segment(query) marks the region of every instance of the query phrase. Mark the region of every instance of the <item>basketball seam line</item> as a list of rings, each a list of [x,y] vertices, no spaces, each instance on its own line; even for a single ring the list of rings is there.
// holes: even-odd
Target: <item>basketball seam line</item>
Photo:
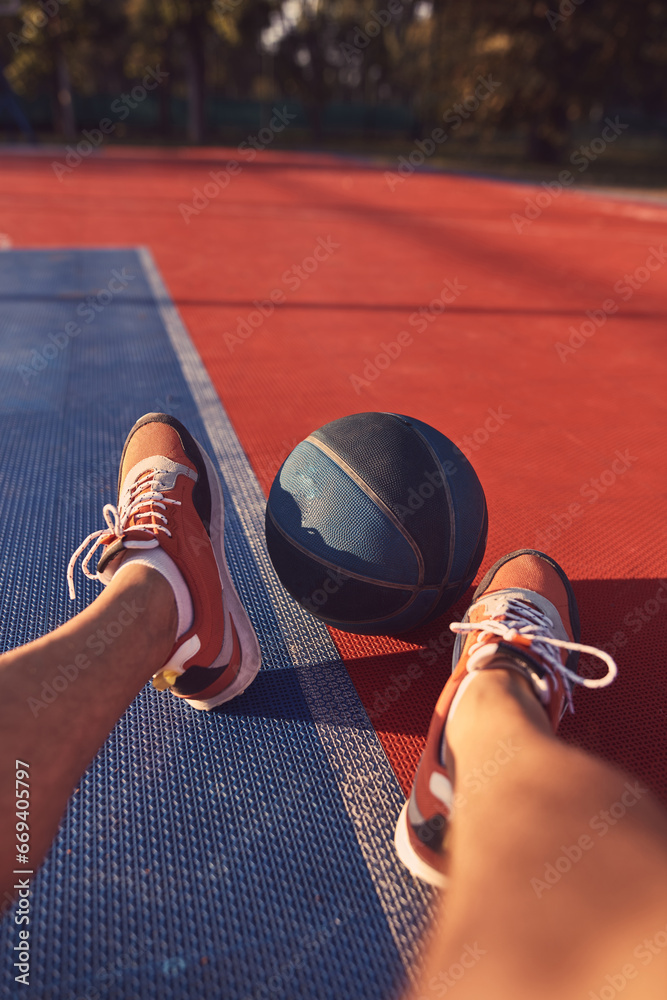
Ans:
[[[318,448],[355,482],[364,493],[372,499],[397,529],[410,545],[417,559],[418,565],[418,585],[423,585],[425,569],[423,557],[418,545],[404,526],[389,507],[375,492],[346,462],[324,443],[310,435],[304,440]]]
[[[388,588],[401,590],[415,594],[428,590],[438,591],[440,584],[411,584],[407,583],[403,584],[379,579],[364,575],[347,569],[327,560],[307,549],[297,541],[277,522],[273,513],[267,505],[267,515],[276,529],[283,537],[287,541],[303,554],[320,564],[350,578]]]
[[[448,584],[454,556],[457,539],[453,505],[450,487],[444,469],[443,464],[428,441],[414,424],[410,424],[412,430],[420,439],[428,450],[437,467],[441,470],[442,479],[447,499],[447,505],[450,527],[450,536],[448,556],[448,562],[442,584],[439,588],[438,593],[429,613],[431,613],[437,605]],[[387,414],[396,418],[400,419],[398,414]]]
[[[323,566],[333,569],[339,573],[363,582],[394,589],[400,589],[410,594],[408,600],[391,614],[373,618],[365,618],[354,622],[355,626],[375,624],[385,621],[390,621],[398,615],[402,614],[411,606],[421,593],[434,590],[438,601],[444,591],[446,585],[431,584],[415,585],[404,585],[394,584],[345,570],[333,563],[328,562],[303,547],[290,536],[276,521],[272,512],[267,507],[267,514],[279,534],[289,543],[312,560]],[[328,615],[321,615],[322,620],[334,627],[339,626],[349,626],[349,620],[337,619]]]

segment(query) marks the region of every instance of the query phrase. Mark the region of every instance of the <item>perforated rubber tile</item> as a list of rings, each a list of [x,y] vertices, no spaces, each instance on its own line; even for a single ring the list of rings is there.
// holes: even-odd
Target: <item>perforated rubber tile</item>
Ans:
[[[346,158],[265,151],[204,209],[185,222],[181,208],[237,151],[224,149],[157,151],[116,149],[87,161],[60,182],[54,176],[50,155],[0,159],[0,209],[4,229],[18,247],[150,246],[265,495],[289,451],[315,428],[346,414],[368,410],[410,413],[468,447],[489,504],[489,542],[480,573],[506,552],[528,545],[548,549],[574,580],[585,641],[604,646],[617,657],[621,675],[611,688],[575,695],[576,715],[562,726],[565,737],[632,770],[667,802],[667,672],[667,529],[664,462],[667,259],[667,206],[663,200],[573,189],[564,191],[527,226],[520,222],[529,200],[544,192],[541,186],[426,172],[389,184],[385,169]],[[450,668],[449,622],[464,611],[464,601],[429,628],[405,638],[368,640],[332,631],[329,655],[342,657],[404,791],[411,783],[435,700]],[[329,693],[319,699],[320,734],[333,761],[338,743],[326,727]],[[327,693],[328,669],[311,666],[300,679]],[[382,356],[405,329],[413,338],[388,366]],[[310,259],[320,239],[338,244],[314,271]],[[447,281],[459,284],[457,298],[442,311],[438,299]],[[292,605],[277,588],[271,600],[282,616]],[[286,298],[270,312],[270,292],[283,292]],[[258,302],[266,314],[249,335],[244,323],[257,322]],[[342,762],[341,787],[356,787]],[[413,662],[410,687],[399,691]]]
[[[13,983],[12,956],[18,933],[10,912],[0,926],[1,996],[62,1000],[101,996],[126,1000],[212,998],[387,997],[403,983],[427,914],[429,895],[407,878],[394,856],[390,838],[403,795],[327,631],[286,602],[268,563],[261,533],[264,501],[247,461],[147,251],[14,251],[0,255],[0,322],[3,330],[0,364],[0,502],[3,510],[0,587],[4,650],[51,630],[86,605],[101,589],[77,573],[77,605],[69,604],[65,576],[68,558],[80,540],[100,525],[102,503],[114,500],[118,459],[127,432],[140,413],[170,408],[216,458],[225,480],[229,566],[260,637],[265,665],[244,696],[212,713],[202,713],[147,686],[123,716],[79,784],[31,897],[31,986]]]

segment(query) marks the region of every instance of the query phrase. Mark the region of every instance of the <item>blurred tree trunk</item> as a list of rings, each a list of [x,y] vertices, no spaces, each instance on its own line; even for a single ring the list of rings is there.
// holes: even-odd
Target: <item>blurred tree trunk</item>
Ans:
[[[303,36],[307,48],[310,53],[311,61],[309,68],[311,78],[308,82],[306,105],[306,111],[314,144],[319,146],[323,139],[323,116],[328,97],[327,88],[324,82],[325,61],[322,42],[323,33],[326,23],[326,15],[322,7],[318,7],[307,32]]]
[[[200,144],[204,141],[205,123],[204,119],[205,99],[205,61],[203,24],[201,15],[197,12],[193,12],[189,23],[186,27],[187,47],[188,120],[187,125],[187,136],[189,143]]]
[[[54,92],[52,103],[52,107],[54,131],[69,140],[76,138],[77,133],[70,74],[66,56],[62,42],[62,30],[59,15],[55,15],[51,20],[49,26],[53,58]]]
[[[172,78],[172,34],[170,30],[166,36],[162,58],[163,70],[169,74],[166,79],[158,89],[158,100],[159,104],[158,119],[158,129],[161,137],[170,137],[172,132],[171,82]]]
[[[67,140],[76,138],[77,133],[70,76],[66,56],[59,44],[56,53],[56,72],[58,119],[58,130]]]

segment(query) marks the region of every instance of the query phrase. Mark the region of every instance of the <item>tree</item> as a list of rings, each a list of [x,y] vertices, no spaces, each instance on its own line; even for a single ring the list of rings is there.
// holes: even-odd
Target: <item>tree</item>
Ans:
[[[667,0],[521,0],[505,5],[492,0],[293,0],[41,0],[0,0],[7,33],[0,37],[0,56],[5,56],[7,80],[16,92],[27,97],[50,94],[55,131],[70,138],[76,131],[74,95],[118,93],[149,66],[160,67],[170,75],[155,93],[160,105],[160,132],[166,136],[171,124],[172,92],[188,96],[187,135],[190,142],[202,142],[206,134],[206,100],[209,93],[274,101],[282,95],[302,102],[309,115],[314,138],[321,137],[324,109],[334,101],[372,105],[390,100],[411,106],[421,132],[442,124],[443,114],[473,94],[482,77],[499,81],[461,125],[459,135],[477,130],[519,129],[525,133],[531,158],[556,161],[568,145],[572,123],[596,119],[605,109],[629,109],[651,117],[663,114],[667,95]]]
[[[40,4],[31,2],[21,3],[13,23],[13,29],[7,33],[7,46],[11,52],[7,67],[7,78],[19,93],[27,97],[33,97],[46,92],[50,95],[54,131],[69,140],[77,135],[73,92],[96,93],[103,91],[113,64],[115,48],[111,41],[122,33],[125,18],[116,6],[104,4],[98,0],[69,0],[66,6],[54,0]]]
[[[219,76],[219,64],[230,57],[233,48],[256,50],[259,34],[266,25],[271,7],[267,0],[127,0],[126,7],[132,43],[127,64],[129,69],[152,60],[168,67],[185,78],[188,101],[187,137],[190,142],[200,143],[204,140],[206,128],[205,115],[206,101],[210,79]]]
[[[451,0],[434,8],[430,24],[431,37],[438,40],[427,56],[434,103],[441,111],[474,92],[477,79],[491,74],[501,85],[475,112],[475,126],[486,124],[502,128],[523,126],[528,136],[530,155],[539,160],[557,160],[568,143],[571,123],[592,118],[603,108],[625,104],[650,114],[663,107],[667,93],[667,4],[637,0],[630,6],[622,0],[539,0],[516,0],[512,5],[501,5],[491,0]]]

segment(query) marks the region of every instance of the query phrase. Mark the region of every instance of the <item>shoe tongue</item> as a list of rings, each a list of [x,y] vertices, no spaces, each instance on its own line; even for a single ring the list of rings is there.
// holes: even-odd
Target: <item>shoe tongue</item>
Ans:
[[[119,506],[124,506],[129,497],[130,490],[139,478],[149,472],[153,473],[152,479],[146,479],[145,488],[164,493],[172,490],[175,486],[178,475],[184,475],[196,482],[198,477],[197,472],[189,467],[171,460],[163,456],[155,455],[141,460],[126,473],[119,494]]]
[[[140,498],[143,491],[166,493],[174,488],[178,475],[184,475],[196,482],[198,477],[196,472],[183,464],[177,463],[163,456],[156,455],[143,459],[129,470],[125,476],[120,491],[118,505],[121,510]],[[133,524],[133,517],[123,537],[114,541],[105,548],[98,562],[97,569],[98,574],[102,574],[113,558],[126,548],[124,538],[135,530],[142,532],[145,540],[145,532],[151,528],[148,520]],[[146,476],[145,482],[131,499],[132,488],[142,476]],[[151,477],[145,475],[149,472],[153,473]]]
[[[543,613],[552,623],[551,633],[555,639],[571,640],[563,624],[559,613],[555,606],[544,596],[535,592],[521,588],[509,588],[484,594],[475,605],[475,617],[470,616],[470,622],[480,621],[486,618],[498,618],[502,616],[505,620],[509,617],[516,617],[508,608],[509,601],[520,601],[533,606]],[[486,611],[481,611],[482,605]]]

